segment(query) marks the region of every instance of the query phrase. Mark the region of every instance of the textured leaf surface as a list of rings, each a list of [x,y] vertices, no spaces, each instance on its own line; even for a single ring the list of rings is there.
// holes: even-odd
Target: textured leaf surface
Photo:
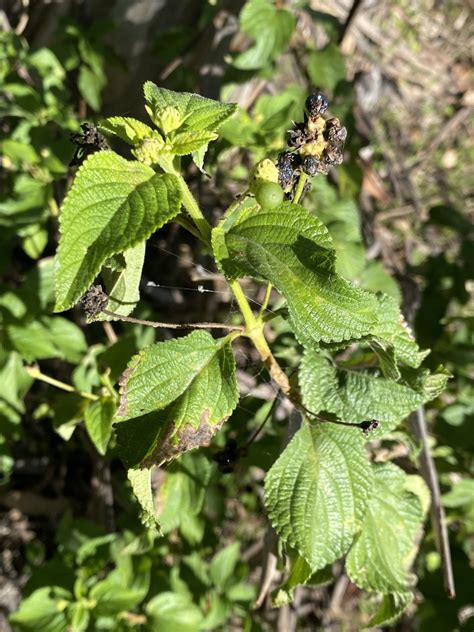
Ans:
[[[266,503],[271,521],[279,536],[298,552],[308,563],[313,572],[336,560],[347,552],[361,523],[370,493],[372,474],[371,467],[364,450],[364,440],[361,432],[328,424],[311,425],[306,420],[268,474],[265,483]]]
[[[191,93],[173,91],[158,87],[148,80],[144,85],[144,93],[146,101],[154,112],[159,113],[169,106],[175,108],[181,114],[183,121],[180,132],[190,131],[195,132],[215,132],[223,122],[233,114],[237,106],[233,104],[226,104]]]
[[[416,390],[411,386],[364,371],[347,370],[336,366],[324,355],[315,351],[306,351],[300,368],[299,381],[305,406],[314,413],[325,411],[335,414],[342,420],[355,423],[374,419],[379,422],[379,427],[371,432],[370,439],[381,436],[393,429],[405,418],[423,403],[431,399],[431,384],[433,380],[438,381],[437,375],[427,376],[425,382],[420,384]]]
[[[120,270],[114,270],[109,267],[104,267],[101,273],[109,299],[107,309],[117,314],[125,316],[131,314],[135,308],[140,298],[139,286],[142,274],[143,265],[145,256],[145,241],[132,248],[123,252],[124,268]],[[109,316],[99,314],[96,320],[114,320]]]
[[[232,412],[237,403],[238,395],[233,354],[227,338],[214,339],[208,332],[196,331],[185,337],[153,345],[133,358],[121,379],[121,403],[119,411],[120,418],[126,420],[116,425],[118,439],[128,452],[146,464],[159,463],[186,451],[209,443],[210,439]]]
[[[209,462],[203,454],[199,453],[186,454],[162,471],[162,477],[159,483],[159,488],[156,495],[157,515],[163,533],[167,533],[189,520],[190,516],[194,516],[200,513],[204,500],[204,496],[209,480],[211,467]]]
[[[277,8],[272,0],[250,0],[245,5],[239,16],[241,30],[255,40],[255,44],[234,59],[233,65],[240,69],[248,70],[261,68],[280,54],[286,48],[295,26],[295,18],[291,13],[283,9]]]
[[[175,216],[180,210],[181,190],[175,176],[156,174],[150,167],[135,161],[127,161],[111,151],[103,151],[91,155],[78,171],[76,178],[65,200],[60,216],[60,240],[56,261],[56,310],[61,311],[73,306],[91,284],[108,258],[117,253],[128,249],[147,239],[152,233]]]
[[[134,118],[128,117],[110,117],[101,122],[99,129],[106,133],[115,135],[131,145],[135,145],[145,138],[151,138],[154,136],[160,137],[157,131],[153,129],[144,123]]]
[[[381,342],[393,347],[396,359],[412,367],[417,368],[425,357],[429,354],[429,350],[421,351],[415,341],[411,332],[400,311],[397,301],[392,297],[383,294],[378,297],[379,303],[379,316],[377,324],[374,328],[372,335]]]
[[[329,233],[322,223],[301,206],[289,203],[285,203],[275,209],[265,210],[256,205],[230,215],[213,231],[213,245],[214,253],[227,277],[234,278],[247,275],[271,282],[287,301],[290,319],[294,332],[301,343],[311,345],[320,341],[333,342],[359,338],[370,333],[376,321],[377,302],[375,296],[354,287],[335,273],[335,253]]]
[[[142,520],[145,525],[150,528],[154,527],[158,527],[158,521],[156,515],[152,489],[151,476],[151,469],[128,469],[127,475],[132,487],[132,489],[142,509]]]
[[[217,139],[218,135],[215,133],[207,131],[203,131],[197,132],[189,131],[187,132],[182,132],[175,135],[169,143],[170,146],[169,151],[174,154],[180,156],[187,155],[197,151],[202,147],[206,148],[210,142]]]
[[[424,516],[423,508],[418,496],[407,490],[408,476],[394,464],[387,463],[380,465],[374,465],[374,487],[364,518],[361,531],[347,557],[346,566],[349,578],[361,588],[372,591],[388,593],[393,592],[406,592],[414,582],[414,577],[409,573],[416,551],[416,539],[421,529]]]
[[[115,413],[115,403],[109,398],[88,405],[86,409],[84,419],[87,431],[90,437],[100,454],[105,454],[112,430],[112,420]]]

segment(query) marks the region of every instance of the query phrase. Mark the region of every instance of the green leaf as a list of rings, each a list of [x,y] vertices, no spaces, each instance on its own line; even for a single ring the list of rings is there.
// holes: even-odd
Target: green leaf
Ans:
[[[417,548],[416,540],[421,530],[424,517],[423,508],[418,496],[407,490],[407,482],[409,478],[401,469],[391,463],[373,465],[374,475],[374,487],[364,518],[361,531],[347,557],[346,566],[349,577],[359,587],[366,590],[385,593],[406,592],[414,583],[414,576],[409,573]]]
[[[128,469],[127,475],[132,487],[132,489],[142,509],[142,521],[148,528],[159,527],[158,520],[156,514],[152,488],[151,475],[151,469]]]
[[[102,269],[101,275],[104,282],[106,291],[109,297],[107,309],[119,315],[126,316],[132,313],[140,299],[139,287],[141,278],[145,255],[145,241],[132,248],[127,250],[123,253],[124,263],[124,268],[120,270],[114,270],[107,266]],[[110,316],[99,314],[95,320],[115,320]]]
[[[24,397],[33,383],[33,380],[24,369],[21,357],[18,353],[14,352],[3,358],[0,353],[0,419],[5,418],[14,423],[18,423],[25,411]]]
[[[156,174],[150,167],[135,161],[127,161],[111,151],[103,151],[92,154],[81,167],[63,205],[60,217],[60,241],[56,259],[56,311],[64,310],[74,305],[91,284],[108,258],[115,254],[133,247],[147,239],[152,233],[174,217],[179,212],[181,203],[181,189],[175,176],[168,174]]]
[[[233,576],[235,568],[240,559],[240,542],[236,541],[222,549],[215,555],[211,561],[209,569],[210,574],[213,584],[217,587],[220,592],[224,592],[226,588]]]
[[[206,445],[232,412],[237,404],[238,393],[235,375],[235,362],[228,338],[214,339],[208,332],[195,331],[185,337],[155,344],[133,357],[121,379],[121,402],[118,414],[120,419],[129,420],[116,424],[117,440],[123,447],[122,452],[133,454],[143,466],[161,463],[189,450]],[[130,466],[138,464],[128,460]]]
[[[296,24],[295,18],[289,11],[277,7],[272,0],[248,0],[241,12],[239,18],[241,30],[254,40],[255,44],[232,60],[235,67],[244,70],[252,70],[261,68],[273,60],[284,51],[288,44]]]
[[[201,611],[190,599],[189,597],[181,594],[170,592],[162,592],[151,599],[146,606],[146,613],[153,623],[153,629],[160,630],[160,632],[195,632],[200,629],[203,618]]]
[[[13,347],[20,352],[26,361],[51,358],[61,358],[73,363],[78,362],[87,349],[86,341],[82,330],[74,323],[62,317],[56,317],[42,316],[36,320],[9,324],[5,328],[9,340]]]
[[[174,154],[180,156],[187,155],[196,152],[203,147],[207,149],[208,143],[215,140],[219,137],[215,132],[203,131],[198,132],[192,131],[187,131],[176,134],[169,142],[169,151]]]
[[[32,259],[38,259],[41,255],[46,247],[48,240],[48,234],[47,230],[41,227],[41,225],[36,224],[29,227],[28,234],[23,237],[22,244],[24,252]]]
[[[77,82],[78,89],[88,105],[97,113],[101,108],[101,92],[107,82],[105,75],[93,71],[87,66],[82,64],[79,70],[79,76]]]
[[[96,447],[99,453],[103,455],[106,453],[107,447],[112,431],[112,420],[115,413],[115,403],[109,398],[105,398],[100,401],[92,403],[85,409],[85,425],[90,438]]]
[[[331,564],[313,573],[310,566],[302,556],[297,554],[290,557],[291,562],[290,571],[286,580],[277,590],[272,600],[273,607],[280,607],[293,601],[294,597],[294,590],[297,586],[309,584],[313,586],[319,586],[329,583],[334,580]]]
[[[464,505],[469,505],[474,507],[474,480],[470,479],[462,479],[452,484],[452,490],[442,496],[442,504],[446,507],[453,508],[460,507]]]
[[[182,122],[179,128],[181,132],[216,132],[222,123],[230,117],[237,108],[236,104],[226,104],[191,93],[181,92],[174,92],[157,86],[148,80],[144,85],[144,91],[145,99],[148,104],[153,115],[157,115],[169,106],[175,108],[181,116]],[[204,144],[210,140],[201,142]]]
[[[365,289],[374,292],[381,292],[394,298],[399,305],[401,302],[401,294],[400,289],[396,281],[385,269],[382,263],[377,261],[371,261],[360,275],[360,285]]]
[[[346,73],[344,57],[340,51],[339,46],[333,43],[330,43],[322,49],[311,53],[308,60],[307,69],[312,82],[321,89],[333,91],[339,81],[344,80]]]
[[[154,137],[161,138],[158,132],[142,122],[134,118],[117,116],[113,117],[110,117],[102,121],[99,126],[100,131],[117,136],[129,144],[134,146],[144,139]]]
[[[202,508],[205,493],[209,480],[211,467],[206,457],[200,453],[184,454],[180,459],[171,464],[167,469],[162,471],[160,475],[159,488],[156,495],[156,504],[159,508],[157,516],[163,533],[167,533],[188,521],[190,517],[199,514]]]
[[[124,611],[133,610],[145,597],[149,591],[151,561],[145,557],[141,557],[132,562],[122,557],[123,567],[119,565],[103,580],[95,584],[90,591],[89,597],[98,601],[94,611],[97,616],[112,616]]]
[[[337,366],[321,353],[306,350],[298,376],[305,406],[314,413],[325,411],[336,415],[342,420],[354,423],[375,419],[379,422],[379,427],[370,433],[370,439],[381,436],[394,429],[399,423],[422,404],[431,399],[431,386],[434,378],[438,382],[436,374],[425,378],[424,382],[417,390],[411,386],[364,371],[347,370]]]
[[[370,494],[372,482],[372,471],[364,449],[364,438],[359,431],[338,427],[329,423],[315,425],[305,422],[268,473],[265,483],[266,503],[271,521],[279,536],[304,558],[313,572],[333,562],[347,552],[361,523]]]
[[[411,592],[397,592],[384,595],[381,603],[377,611],[371,619],[369,625],[371,628],[377,626],[388,625],[396,621],[404,611],[412,602],[414,598],[414,594]]]
[[[91,614],[90,609],[80,602],[75,602],[70,605],[68,609],[68,620],[70,624],[70,629],[76,632],[86,632],[89,624]]]
[[[8,140],[4,140],[1,144],[2,155],[12,161],[17,167],[21,167],[22,163],[35,164],[39,162],[40,158],[35,150],[31,145],[24,142],[20,142],[15,140],[10,139]]]
[[[19,610],[10,616],[10,621],[13,625],[15,630],[19,632],[36,632],[39,630],[46,632],[66,632],[68,624],[64,610],[72,596],[69,592],[59,588],[45,587],[34,591],[32,594],[21,602]]]
[[[300,342],[312,346],[319,341],[336,342],[364,336],[370,333],[376,321],[377,302],[376,297],[353,286],[335,273],[335,254],[328,231],[322,223],[301,206],[290,203],[285,203],[275,209],[265,210],[255,205],[236,211],[223,220],[213,231],[213,250],[222,270],[228,278],[233,279],[246,275],[272,283],[287,301],[291,326]]]
[[[429,350],[420,351],[407,324],[402,315],[396,299],[383,294],[378,296],[379,306],[379,318],[377,323],[372,332],[373,338],[383,347],[392,346],[397,360],[409,366],[415,368],[419,367],[424,358],[429,354]]]

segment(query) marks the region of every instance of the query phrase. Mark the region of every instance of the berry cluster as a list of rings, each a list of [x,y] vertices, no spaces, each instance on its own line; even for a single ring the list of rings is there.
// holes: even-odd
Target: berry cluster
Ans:
[[[343,160],[343,145],[347,135],[347,131],[336,117],[327,120],[322,117],[328,107],[328,102],[325,96],[319,93],[315,93],[308,96],[305,103],[305,113],[304,122],[295,124],[293,128],[288,133],[287,143],[290,149],[280,154],[277,164],[279,172],[279,183],[287,193],[291,192],[297,181],[299,175],[302,171],[312,177],[319,173],[327,174],[330,167],[341,164]]]

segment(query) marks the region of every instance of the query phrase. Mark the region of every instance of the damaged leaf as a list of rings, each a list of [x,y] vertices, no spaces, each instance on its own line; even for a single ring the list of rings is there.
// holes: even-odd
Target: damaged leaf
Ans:
[[[238,392],[235,374],[235,362],[228,337],[215,340],[208,332],[196,331],[185,337],[155,344],[133,358],[121,379],[121,401],[118,413],[120,422],[116,426],[117,439],[129,468],[139,465],[147,467],[167,461],[189,450],[209,444],[212,437],[234,410],[238,400]]]

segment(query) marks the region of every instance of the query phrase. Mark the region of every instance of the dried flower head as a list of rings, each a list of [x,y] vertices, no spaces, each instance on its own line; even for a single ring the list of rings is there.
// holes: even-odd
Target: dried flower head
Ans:
[[[94,124],[87,122],[81,125],[82,132],[73,134],[70,135],[70,140],[77,146],[73,157],[70,162],[70,166],[80,166],[86,159],[90,155],[95,152],[105,150],[109,148],[108,144],[105,138],[98,130]]]
[[[101,286],[93,284],[80,300],[80,302],[88,318],[94,318],[106,308],[109,300],[108,296]]]

